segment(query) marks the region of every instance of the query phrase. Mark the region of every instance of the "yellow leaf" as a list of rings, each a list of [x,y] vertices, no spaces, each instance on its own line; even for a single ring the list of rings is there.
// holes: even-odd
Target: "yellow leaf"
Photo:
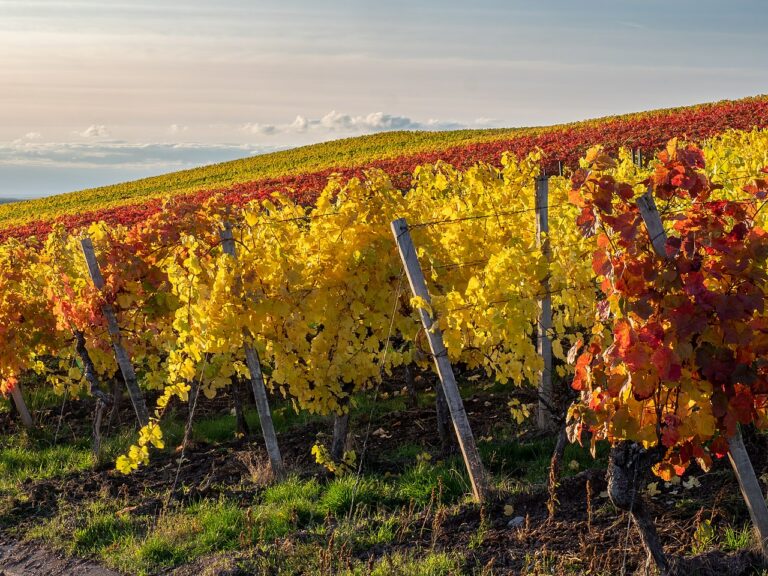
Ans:
[[[428,314],[430,318],[434,318],[432,306],[421,296],[415,296],[411,298],[410,303],[413,308],[419,310],[424,310]]]

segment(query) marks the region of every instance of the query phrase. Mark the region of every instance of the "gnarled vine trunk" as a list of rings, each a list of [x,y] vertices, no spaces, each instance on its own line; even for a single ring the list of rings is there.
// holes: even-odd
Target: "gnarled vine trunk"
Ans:
[[[16,383],[16,385],[12,388],[10,392],[12,399],[12,404],[15,408],[23,425],[28,429],[34,428],[34,421],[28,409],[22,393],[20,383]]]
[[[437,427],[441,445],[441,452],[445,455],[452,453],[456,450],[456,444],[454,431],[451,422],[451,416],[446,397],[441,385],[438,382],[435,387],[436,395],[436,405]]]
[[[89,386],[89,392],[96,401],[94,416],[92,435],[92,446],[94,457],[94,461],[97,468],[100,464],[101,436],[101,430],[104,410],[112,404],[112,398],[100,389],[97,373],[94,364],[86,347],[85,334],[77,329],[74,333],[76,351],[82,363],[84,376]]]
[[[250,429],[245,418],[244,410],[242,400],[240,393],[240,380],[238,376],[233,376],[231,380],[231,391],[236,421],[236,432],[238,436],[245,437],[250,435]]]
[[[639,532],[648,557],[647,565],[653,562],[661,575],[672,575],[669,562],[660,543],[656,529],[640,490],[651,466],[660,459],[660,453],[656,451],[647,451],[637,443],[624,441],[611,448],[608,469],[608,494],[611,501],[618,509],[628,512]]]
[[[557,498],[557,489],[559,485],[560,475],[565,448],[567,444],[567,435],[565,423],[561,422],[560,428],[554,450],[550,462],[550,467],[548,481],[548,487],[549,499],[547,504],[549,519],[553,519],[559,502]]]
[[[405,365],[405,381],[408,398],[408,403],[411,408],[416,408],[418,405],[418,398],[416,384],[416,371],[417,369],[415,364]]]
[[[338,463],[343,460],[347,439],[349,428],[350,413],[348,412],[340,415],[339,414],[335,415],[334,420],[333,435],[330,453],[333,460]]]

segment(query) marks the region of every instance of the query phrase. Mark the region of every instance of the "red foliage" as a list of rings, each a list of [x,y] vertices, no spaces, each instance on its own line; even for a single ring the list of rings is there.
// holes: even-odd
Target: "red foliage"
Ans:
[[[768,234],[754,222],[763,200],[762,185],[750,183],[744,190],[754,197],[743,201],[711,200],[712,186],[702,171],[704,160],[700,149],[691,144],[683,148],[674,139],[658,154],[659,166],[646,183],[660,204],[670,234],[663,255],[656,254],[635,202],[625,194],[624,186],[593,163],[590,175],[574,177],[574,198],[578,198],[583,219],[596,222],[588,233],[599,233],[598,249],[593,255],[593,269],[602,279],[600,286],[606,305],[602,306],[589,348],[577,358],[574,387],[582,393],[582,401],[575,409],[577,437],[584,424],[599,438],[640,441],[666,448],[665,459],[655,470],[661,475],[680,474],[694,457],[705,467],[709,461],[706,448],[716,457],[725,453],[724,440],[735,432],[737,423],[768,426],[768,364],[764,359],[768,350],[768,320],[766,313]]]
[[[603,143],[605,152],[612,154],[621,146],[640,150],[648,156],[663,147],[671,136],[679,135],[689,141],[698,142],[731,129],[768,128],[768,99],[756,98],[646,114],[629,120],[620,118],[599,121],[503,140],[472,144],[390,159],[375,160],[363,167],[335,167],[316,172],[237,184],[228,188],[202,190],[185,196],[185,200],[201,203],[215,195],[220,195],[226,203],[236,206],[268,196],[276,191],[287,193],[300,202],[311,203],[325,186],[331,174],[340,174],[344,179],[362,175],[367,168],[378,168],[389,174],[396,186],[404,190],[410,186],[411,174],[416,166],[441,160],[463,169],[480,161],[498,164],[504,151],[508,151],[521,158],[538,147],[546,153],[545,168],[550,173],[557,171],[559,162],[564,167],[575,168],[589,146],[597,142]],[[99,220],[114,224],[132,224],[143,220],[160,209],[162,202],[159,198],[138,204],[61,216],[55,220],[72,230]],[[0,230],[0,241],[10,237],[46,236],[54,223],[42,220]],[[669,186],[660,190],[662,199],[674,186],[695,187],[695,181],[689,181],[672,166],[667,177]],[[588,230],[593,224],[586,214],[580,219],[580,226]],[[699,160],[695,158],[690,163],[694,167]]]

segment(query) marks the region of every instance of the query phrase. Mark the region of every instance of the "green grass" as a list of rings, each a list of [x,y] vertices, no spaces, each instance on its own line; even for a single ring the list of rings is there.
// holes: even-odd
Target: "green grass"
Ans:
[[[361,576],[370,574],[372,576],[448,576],[462,574],[461,567],[462,563],[460,557],[456,554],[450,554],[439,552],[432,552],[422,556],[412,553],[397,553],[380,560],[374,564],[373,570],[369,572],[365,564],[343,572],[344,576]]]
[[[723,530],[720,542],[720,547],[723,551],[730,552],[734,552],[749,548],[752,543],[752,531],[750,525],[745,525],[739,529],[731,526],[726,526]]]
[[[337,515],[347,513],[353,504],[357,506],[372,506],[378,502],[387,503],[391,494],[391,489],[389,485],[375,478],[363,478],[359,480],[354,476],[350,475],[335,479],[327,485],[320,499],[320,510]]]
[[[399,473],[366,473],[359,480],[353,475],[326,479],[295,474],[267,487],[257,483],[247,488],[247,501],[239,496],[239,487],[214,485],[215,497],[194,496],[181,485],[179,492],[192,499],[163,509],[134,507],[147,500],[165,502],[167,488],[150,488],[137,502],[104,490],[87,500],[76,500],[64,493],[44,512],[30,519],[19,518],[10,495],[23,496],[22,480],[56,478],[88,470],[92,465],[89,439],[59,439],[70,443],[54,445],[49,432],[7,438],[0,448],[0,523],[14,528],[16,538],[38,539],[68,554],[91,557],[112,568],[131,574],[157,574],[221,554],[222,566],[242,565],[247,573],[292,574],[300,573],[379,574],[462,574],[467,569],[460,556],[426,545],[409,546],[424,536],[429,540],[434,524],[423,515],[441,510],[449,516],[467,505],[470,485],[460,456],[440,460],[434,453],[429,461],[421,458],[427,448],[416,441],[396,447],[391,454],[379,455]],[[518,426],[501,426],[479,445],[493,484],[504,496],[536,489],[545,480],[554,441],[551,437],[521,443]],[[235,418],[229,413],[198,418],[193,429],[194,441],[214,446],[233,439]],[[405,408],[404,399],[395,395],[374,404],[364,398],[353,408],[353,416],[382,418]],[[567,446],[563,466],[565,475],[602,463],[607,452],[601,445],[596,464],[586,448]],[[278,403],[276,420],[284,431],[320,418],[295,414],[288,404]],[[183,411],[163,422],[168,452],[182,439],[184,425]],[[128,430],[104,440],[105,453],[112,460],[134,440],[134,432]],[[717,532],[722,548],[737,550],[749,545],[749,531]],[[487,519],[469,539],[469,548],[480,550],[486,546],[489,526]],[[531,570],[545,570],[552,564],[549,557],[538,555],[529,558]],[[246,411],[253,430],[259,431],[256,410]],[[432,407],[435,395],[423,394],[419,400]],[[368,551],[375,551],[376,561],[367,562]]]
[[[422,520],[424,511],[446,510],[449,515],[466,503],[470,488],[461,460],[457,456],[443,461],[415,462],[417,445],[399,448],[405,468],[399,475],[366,474],[359,480],[353,475],[327,480],[293,475],[273,485],[255,489],[248,503],[232,495],[200,498],[160,511],[134,511],[129,500],[100,493],[89,501],[69,501],[64,493],[50,515],[22,526],[15,536],[41,540],[71,555],[94,558],[113,569],[136,575],[158,574],[207,558],[206,563],[220,557],[221,566],[240,567],[247,573],[267,574],[328,573],[353,575],[374,574],[484,574],[478,566],[468,566],[459,554],[426,546],[408,544],[432,533],[432,523]],[[45,439],[25,438],[0,450],[0,463],[4,487],[25,476],[50,478],[86,469],[91,465],[88,442],[62,446],[44,446]],[[487,451],[515,463],[519,485],[530,487],[544,479],[554,441],[550,437],[521,444],[499,433],[493,441],[481,443]],[[717,546],[725,552],[746,549],[752,544],[749,526],[713,529],[710,525],[696,533],[694,552]],[[208,417],[197,423],[196,437],[213,444],[233,431],[230,415]],[[547,574],[566,565],[545,552],[531,554],[525,559],[527,574]],[[567,466],[574,460],[580,469],[596,465],[586,449],[569,445],[564,458],[564,473],[576,473]],[[485,517],[466,545],[471,551],[484,549],[491,524]],[[127,435],[106,440],[113,448],[131,437]],[[491,478],[497,487],[504,486],[504,474]],[[146,498],[164,499],[161,493],[147,493]],[[600,446],[597,460],[604,460],[606,449]],[[574,564],[570,573],[579,573],[583,566]],[[375,551],[376,560],[367,561],[368,552]]]
[[[438,464],[426,463],[421,463],[407,471],[397,480],[397,495],[402,501],[407,502],[412,500],[419,505],[426,505],[433,499],[442,503],[456,502],[472,489],[462,463],[453,460],[449,463]]]
[[[356,479],[351,476],[335,479],[323,485],[314,479],[304,480],[294,476],[265,489],[258,504],[244,507],[234,500],[225,498],[200,500],[179,509],[172,509],[156,517],[136,516],[120,511],[126,502],[107,498],[84,504],[61,504],[56,514],[27,532],[26,538],[44,540],[47,544],[78,556],[95,556],[113,568],[136,574],[149,574],[192,562],[206,555],[255,546],[269,546],[299,530],[306,529],[320,549],[329,538],[325,522],[328,516],[339,520],[333,529],[339,542],[344,542],[347,549],[362,551],[374,546],[392,543],[401,528],[398,515],[391,513],[404,503],[396,498],[410,496],[413,486],[408,476],[390,483],[374,477],[361,478],[353,508],[352,499]],[[440,556],[415,559],[395,556],[393,566],[398,570],[418,569],[419,574],[445,573],[436,570],[456,563]]]
[[[0,492],[18,493],[20,484],[25,481],[31,479],[43,480],[63,476],[70,473],[86,470],[92,467],[93,463],[92,455],[89,449],[82,445],[72,445],[68,444],[51,446],[34,445],[34,441],[28,441],[22,437],[9,439],[7,444],[0,451]]]
[[[454,469],[461,464],[453,461],[435,466],[419,464],[398,477],[366,475],[358,479],[352,474],[324,482],[292,476],[263,490],[254,504],[245,506],[232,498],[202,499],[177,508],[171,508],[154,516],[134,515],[128,501],[97,494],[93,501],[68,503],[64,494],[51,518],[40,520],[23,535],[27,538],[43,540],[48,544],[73,555],[98,558],[111,567],[134,574],[151,574],[191,562],[208,555],[245,548],[265,549],[303,529],[315,544],[316,552],[307,562],[321,562],[321,549],[328,541],[330,528],[342,549],[361,552],[376,546],[384,546],[407,534],[410,526],[402,524],[403,510],[434,508],[438,495],[443,503],[455,503],[463,500],[469,485],[463,473]],[[410,556],[395,555],[391,560],[392,573],[441,574],[456,568],[455,558],[444,555]],[[74,464],[63,459],[58,461],[72,470]],[[379,573],[391,564],[387,561],[376,568]],[[90,463],[86,458],[79,466],[86,469]],[[329,528],[327,518],[336,518]],[[351,573],[359,573],[356,567]]]

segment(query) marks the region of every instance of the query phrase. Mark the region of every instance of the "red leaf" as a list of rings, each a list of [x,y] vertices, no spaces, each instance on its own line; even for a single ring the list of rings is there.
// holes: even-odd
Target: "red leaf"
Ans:
[[[754,401],[751,393],[749,389],[742,385],[735,385],[736,393],[730,400],[729,405],[731,410],[736,419],[743,424],[747,424],[751,422],[752,418]]]
[[[668,258],[673,258],[677,253],[680,249],[681,245],[681,239],[677,237],[672,236],[667,239],[665,247],[665,251]]]
[[[596,275],[601,276],[608,276],[612,270],[612,265],[610,255],[604,250],[597,249],[593,255],[592,268]]]
[[[580,391],[586,389],[587,379],[587,368],[590,364],[592,360],[592,356],[588,351],[581,354],[576,362],[574,377],[571,387],[575,390]]]
[[[729,446],[727,440],[721,436],[717,436],[711,443],[709,447],[710,452],[717,458],[721,458],[727,455],[729,451]]]
[[[597,227],[597,220],[591,207],[585,206],[578,217],[576,223],[584,237],[590,237],[595,234]]]
[[[652,353],[652,364],[656,369],[660,378],[663,380],[673,382],[679,380],[681,373],[681,366],[677,360],[673,351],[665,347],[659,347]]]

